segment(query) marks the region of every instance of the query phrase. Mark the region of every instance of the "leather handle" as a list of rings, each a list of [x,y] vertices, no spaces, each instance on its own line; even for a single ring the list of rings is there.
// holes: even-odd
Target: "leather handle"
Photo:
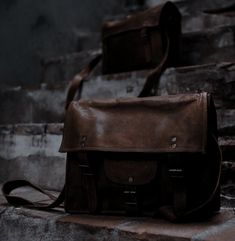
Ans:
[[[81,86],[83,82],[90,74],[102,58],[102,54],[99,54],[79,73],[75,75],[70,84],[67,95],[65,109],[67,109],[70,103],[74,98],[77,92],[77,91],[81,91]],[[148,74],[146,81],[138,97],[142,97],[149,96],[152,88],[153,88],[154,84],[159,80],[161,75],[165,69],[168,60],[170,45],[170,41],[169,37],[167,33],[165,33],[167,43],[166,45],[166,49],[163,57],[159,65]]]
[[[2,191],[3,194],[7,200],[9,204],[16,206],[24,206],[30,208],[34,208],[41,209],[45,210],[60,206],[60,204],[64,201],[65,193],[65,189],[64,187],[61,193],[60,193],[58,197],[56,197],[48,192],[36,186],[28,181],[24,180],[15,180],[13,181],[9,181],[3,184]],[[38,202],[33,202],[22,197],[16,195],[12,195],[11,192],[16,189],[22,187],[27,187],[25,186],[30,187],[47,196],[54,201],[50,204],[45,204]]]
[[[139,97],[145,97],[150,95],[151,91],[151,90],[154,86],[159,80],[162,74],[166,68],[167,63],[169,54],[170,46],[170,41],[169,37],[167,33],[165,33],[167,44],[166,42],[166,47],[164,55],[159,65],[148,74],[146,81],[142,90],[138,96]]]
[[[96,66],[98,64],[102,57],[102,54],[99,54],[93,59],[91,61],[85,68],[81,70],[81,72],[75,75],[70,84],[69,87],[66,99],[66,102],[65,109],[67,109],[71,101],[73,101],[74,98],[78,90],[80,90],[80,88],[82,84],[83,81],[89,76],[92,71]]]

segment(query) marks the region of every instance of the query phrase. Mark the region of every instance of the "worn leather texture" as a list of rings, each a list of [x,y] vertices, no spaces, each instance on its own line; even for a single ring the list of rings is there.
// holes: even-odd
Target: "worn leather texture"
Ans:
[[[103,57],[103,73],[106,74],[144,69],[153,68],[160,64],[166,49],[167,39],[169,37],[171,43],[170,47],[168,65],[176,65],[177,61],[179,61],[180,41],[181,31],[181,16],[176,6],[170,2],[164,4],[133,15],[121,20],[105,22],[102,29]]]
[[[60,151],[68,153],[67,157],[65,208],[68,213],[88,213],[138,215],[162,215],[172,221],[179,220],[186,220],[193,217],[201,218],[218,211],[220,206],[219,185],[221,157],[217,141],[217,133],[216,114],[212,99],[207,93],[189,94],[140,98],[86,101],[82,100],[71,103],[67,111],[65,122],[63,138]]]
[[[207,129],[207,94],[196,94],[194,95],[176,95],[165,97],[149,97],[145,98],[102,100],[96,100],[72,102],[67,111],[64,134],[61,151],[74,151],[85,150],[135,152],[174,152],[205,152],[207,134],[205,130]]]

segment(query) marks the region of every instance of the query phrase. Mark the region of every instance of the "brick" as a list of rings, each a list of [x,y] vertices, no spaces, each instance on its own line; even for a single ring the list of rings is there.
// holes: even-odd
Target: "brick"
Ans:
[[[65,126],[61,123],[50,123],[46,125],[46,133],[48,134],[61,135],[63,130],[63,126]]]
[[[43,124],[15,124],[17,125],[13,125],[13,130],[14,134],[21,135],[43,135],[45,132],[45,125]]]

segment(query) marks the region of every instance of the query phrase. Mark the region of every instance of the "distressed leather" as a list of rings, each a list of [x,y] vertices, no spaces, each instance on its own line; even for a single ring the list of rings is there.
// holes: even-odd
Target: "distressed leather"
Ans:
[[[207,93],[196,94],[141,98],[105,100],[75,101],[71,103],[67,111],[65,122],[63,139],[60,151],[64,152],[85,150],[108,151],[137,152],[172,153],[179,152],[199,152],[201,153],[205,151],[207,134]]]

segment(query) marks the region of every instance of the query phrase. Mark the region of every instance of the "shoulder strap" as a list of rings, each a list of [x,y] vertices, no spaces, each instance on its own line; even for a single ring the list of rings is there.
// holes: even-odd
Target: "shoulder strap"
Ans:
[[[28,181],[24,180],[15,180],[13,181],[9,181],[4,184],[2,188],[2,192],[9,204],[16,206],[25,206],[29,208],[33,208],[45,210],[57,207],[61,205],[63,203],[65,195],[65,186],[59,195],[60,196],[56,197],[50,193],[36,186]],[[54,201],[50,204],[45,204],[38,202],[32,202],[22,197],[15,195],[11,195],[10,193],[14,190],[21,187],[26,187],[26,186],[32,188],[49,197],[49,198]]]
[[[69,104],[74,98],[77,92],[77,91],[81,90],[80,87],[81,86],[83,81],[89,76],[92,71],[96,66],[98,64],[102,57],[102,54],[99,54],[93,59],[91,61],[86,67],[82,69],[80,73],[76,74],[70,83],[67,95],[66,100],[65,108],[67,109],[69,105]]]
[[[161,75],[166,68],[169,55],[170,43],[170,39],[167,33],[168,32],[165,32],[166,42],[166,48],[162,59],[159,65],[151,71],[148,75],[145,83],[138,97],[145,97],[151,95],[151,91],[152,89],[158,82],[161,76]],[[81,72],[76,75],[75,75],[70,84],[67,95],[66,102],[66,109],[68,108],[69,104],[74,98],[77,92],[81,91],[81,86],[83,82],[90,74],[102,58],[102,54],[100,54],[93,59]]]
[[[163,73],[167,66],[167,63],[169,55],[170,43],[170,39],[167,33],[165,33],[166,39],[166,47],[165,52],[161,61],[159,65],[148,74],[146,81],[142,90],[138,96],[139,97],[145,97],[151,95],[151,90],[154,88],[152,87],[156,87],[157,83],[158,83],[162,73]]]

